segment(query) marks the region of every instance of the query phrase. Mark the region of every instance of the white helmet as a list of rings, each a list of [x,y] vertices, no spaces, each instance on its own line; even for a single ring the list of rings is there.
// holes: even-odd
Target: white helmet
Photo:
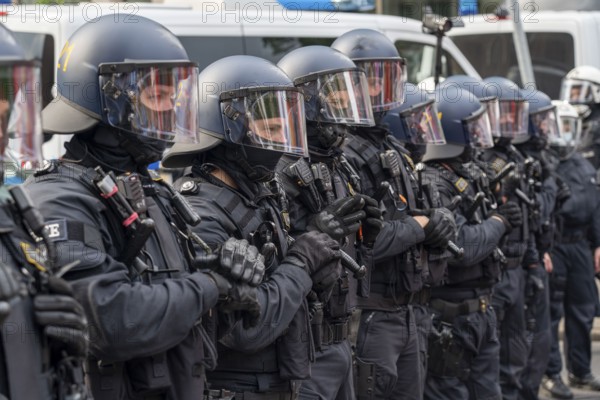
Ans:
[[[435,79],[433,76],[429,76],[431,77],[428,77],[423,80],[417,85],[420,90],[423,90],[431,94],[434,92],[436,87],[435,83]],[[442,83],[445,79],[446,78],[440,76],[439,79],[439,83]]]
[[[573,104],[589,104],[600,103],[600,69],[592,66],[580,66],[571,70],[565,77],[562,82],[560,95],[560,99]]]
[[[559,133],[558,137],[552,138],[549,144],[557,149],[561,155],[561,158],[568,158],[576,149],[581,137],[581,118],[576,108],[568,102],[559,100],[553,100],[552,103],[556,108],[557,115],[559,120]]]

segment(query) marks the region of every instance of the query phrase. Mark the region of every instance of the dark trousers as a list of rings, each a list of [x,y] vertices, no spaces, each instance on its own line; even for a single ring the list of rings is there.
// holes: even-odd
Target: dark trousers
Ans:
[[[419,305],[414,305],[413,308],[418,335],[417,336],[420,360],[419,365],[420,366],[419,373],[419,383],[421,388],[423,394],[427,376],[428,348],[428,339],[431,331],[433,314],[432,313],[427,306]]]
[[[577,243],[557,245],[552,253],[553,271],[551,278],[551,317],[552,347],[548,367],[545,374],[552,375],[560,373],[562,369],[562,363],[558,340],[558,326],[563,314],[565,319],[565,329],[564,352],[568,371],[577,376],[582,377],[590,372],[591,358],[591,332],[596,311],[598,296],[594,275],[593,256],[588,244],[583,240]]]
[[[528,348],[525,324],[524,296],[525,284],[523,268],[519,267],[503,271],[501,280],[494,288],[492,303],[498,317],[500,348],[500,382],[503,400],[516,400],[521,386],[521,377],[527,364]]]
[[[311,378],[301,382],[299,399],[304,400],[340,400],[355,399],[353,374],[352,355],[349,341],[346,340],[340,343],[327,346],[321,351],[316,351],[316,361],[311,366]]]
[[[527,273],[539,278],[544,286],[540,292],[536,291],[531,299],[525,299],[528,306],[526,313],[526,319],[534,318],[535,324],[533,331],[528,330],[527,335],[529,347],[529,356],[527,361],[527,365],[521,377],[521,389],[519,393],[519,399],[526,400],[537,400],[539,388],[542,379],[547,367],[550,354],[552,334],[551,336],[550,323],[549,287],[548,276],[543,266],[528,270]],[[526,289],[526,295],[529,293]]]
[[[479,311],[456,317],[452,323],[452,334],[457,343],[464,351],[464,360],[469,372],[467,378],[460,378],[456,376],[441,376],[428,372],[425,388],[425,399],[434,400],[501,400],[501,392],[499,384],[499,344],[497,334],[496,317],[493,308],[488,308],[485,312]],[[430,364],[438,362],[440,360],[429,359]],[[436,317],[433,324],[437,324]]]
[[[363,310],[358,334],[356,352],[357,359],[365,363],[372,363],[374,368],[374,390],[372,399],[392,399],[421,400],[423,395],[419,380],[420,360],[415,317],[412,306],[403,306],[397,311],[390,312],[367,310]],[[360,387],[357,394],[357,399],[361,400],[370,398],[361,395]]]

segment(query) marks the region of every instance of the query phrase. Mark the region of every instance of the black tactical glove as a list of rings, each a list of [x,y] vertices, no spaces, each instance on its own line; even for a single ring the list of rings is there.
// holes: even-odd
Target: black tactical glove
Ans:
[[[555,176],[555,177],[558,188],[556,196],[556,201],[557,203],[562,205],[571,195],[571,191],[569,185],[564,182],[561,178],[556,175]]]
[[[335,201],[330,205],[311,218],[306,229],[312,231],[318,231],[326,233],[334,239],[339,240],[349,235],[358,231],[360,227],[360,222],[365,218],[366,214],[362,209],[364,205],[364,201],[361,196],[352,196],[340,199]]]
[[[233,280],[249,284],[253,286],[258,286],[262,281],[264,276],[265,270],[264,258],[256,247],[251,245],[247,240],[240,240],[233,238],[229,238],[216,253],[197,257],[194,266],[205,269],[213,269],[218,273],[224,276],[229,277]]]
[[[507,232],[509,232],[513,229],[521,226],[523,222],[523,217],[521,207],[517,203],[512,201],[508,201],[498,207],[496,211],[491,216],[496,216],[501,218],[507,228]]]
[[[315,290],[321,292],[329,290],[337,281],[341,274],[341,261],[340,244],[325,233],[311,231],[298,237],[294,244],[290,248],[287,254],[287,258],[293,263],[295,258],[301,262],[299,266],[305,268],[308,273],[311,277]]]
[[[20,295],[24,295],[23,291],[25,286],[21,284],[19,273],[13,268],[1,262],[0,263],[0,323],[2,323],[9,314],[11,309],[9,302]]]
[[[232,283],[221,275],[213,271],[206,272],[214,280],[219,292],[219,298],[218,307],[219,311],[227,313],[240,312],[243,322],[244,329],[248,329],[257,325],[260,317],[260,306],[257,295],[258,291],[256,287],[243,283]]]
[[[360,195],[363,199],[365,203],[363,210],[365,211],[366,217],[362,223],[362,236],[363,242],[367,247],[372,248],[376,239],[384,224],[382,217],[382,212],[377,201],[369,196],[364,195]]]
[[[47,285],[48,293],[43,293],[37,294],[34,298],[34,305],[35,319],[38,324],[42,326],[45,334],[50,340],[51,347],[65,349],[69,355],[76,357],[85,357],[87,352],[88,343],[85,337],[86,333],[87,323],[83,308],[78,301],[73,298],[73,293],[69,283],[62,279],[50,276]]]
[[[432,248],[444,248],[447,246],[448,242],[455,239],[457,229],[453,213],[446,208],[435,208],[427,211],[427,215],[430,221],[424,226],[425,238],[423,244]]]

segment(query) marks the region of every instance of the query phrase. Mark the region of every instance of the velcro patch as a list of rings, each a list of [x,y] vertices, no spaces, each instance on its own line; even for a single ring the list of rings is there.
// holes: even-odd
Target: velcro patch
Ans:
[[[467,181],[461,177],[459,177],[459,178],[454,184],[455,186],[458,190],[461,193],[465,191],[469,185]]]
[[[57,220],[48,222],[45,226],[49,238],[53,241],[67,241],[68,237],[67,223],[65,219]]]
[[[497,174],[501,171],[507,163],[505,160],[499,157],[496,157],[491,163],[491,165],[494,170]]]

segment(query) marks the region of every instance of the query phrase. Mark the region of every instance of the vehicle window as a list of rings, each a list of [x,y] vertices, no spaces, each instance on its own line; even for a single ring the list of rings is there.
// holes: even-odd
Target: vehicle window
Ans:
[[[207,66],[220,59],[228,56],[244,54],[241,37],[211,37],[189,36],[179,36],[180,41],[186,50],[191,61],[198,63],[201,72]]]
[[[546,32],[531,32],[526,34],[530,51],[537,88],[547,94],[554,99],[558,98],[562,79],[574,66],[574,45],[573,38],[569,33]],[[511,32],[502,34],[470,35],[453,36],[452,40],[475,67],[482,77],[493,76],[504,76],[521,85],[517,60]],[[496,57],[499,53],[503,57]]]
[[[277,63],[284,55],[293,50],[304,46],[317,45],[330,46],[336,38],[311,38],[289,37],[246,37],[244,38],[246,50],[245,54],[260,57],[269,60],[274,63]]]
[[[13,32],[15,39],[25,51],[27,59],[35,59],[40,60],[42,64],[41,77],[42,82],[41,86],[42,92],[42,107],[45,107],[52,99],[52,88],[54,84],[55,70],[54,50],[55,46],[54,39],[52,35],[26,32]]]
[[[435,47],[433,46],[421,43],[397,40],[395,45],[401,56],[407,59],[408,69],[408,82],[417,84],[426,78],[433,76],[435,72]],[[464,74],[464,70],[460,66],[456,60],[447,52],[443,50],[442,57],[442,71],[441,76],[445,77],[451,75]]]

